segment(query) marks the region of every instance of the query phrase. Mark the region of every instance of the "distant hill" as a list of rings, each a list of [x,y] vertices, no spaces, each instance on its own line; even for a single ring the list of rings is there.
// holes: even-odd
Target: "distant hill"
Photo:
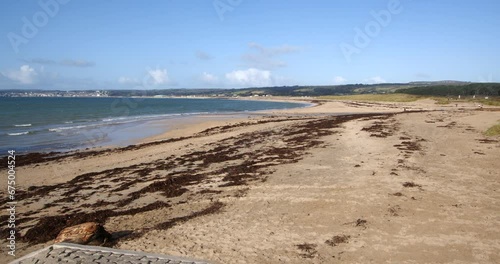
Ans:
[[[408,84],[426,85],[464,85],[471,84],[471,82],[467,82],[451,80],[444,80],[440,81],[419,81],[411,82]]]
[[[155,96],[159,95],[168,96],[208,96],[231,97],[237,96],[241,97],[256,96],[315,96],[338,95],[367,94],[402,93],[421,95],[434,95],[438,96],[457,95],[472,95],[476,94],[487,95],[498,95],[500,84],[496,83],[474,83],[454,81],[441,81],[437,82],[418,82],[404,83],[362,84],[335,85],[327,86],[286,86],[262,87],[235,89],[181,89],[151,90],[145,91],[139,90],[135,91],[125,90],[112,90],[108,91],[110,96]]]
[[[319,86],[286,86],[260,87],[236,89],[178,89],[156,90],[147,90],[149,91],[137,90],[133,91],[129,90],[108,90],[109,96],[154,96],[158,95],[169,96],[218,96],[231,97],[238,96],[242,97],[251,96],[262,96],[266,95],[273,96],[313,96],[336,95],[362,94],[369,93],[390,93],[396,90],[420,86],[425,84],[393,83],[387,83],[383,84],[355,84],[341,85]]]
[[[0,96],[106,96],[127,97],[134,96],[187,96],[230,97],[267,96],[316,96],[339,95],[368,94],[403,93],[408,94],[438,96],[475,95],[473,94],[496,96],[500,95],[500,83],[474,83],[455,81],[439,81],[437,82],[421,82],[399,83],[369,84],[358,84],[315,86],[288,86],[260,87],[236,89],[173,89],[151,90],[130,90],[78,91],[33,90],[0,90]]]

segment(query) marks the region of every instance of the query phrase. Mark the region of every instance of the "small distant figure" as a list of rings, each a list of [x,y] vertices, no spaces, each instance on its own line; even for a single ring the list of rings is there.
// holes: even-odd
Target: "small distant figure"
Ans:
[[[404,112],[406,112],[406,108],[403,108]]]
[[[457,108],[458,106],[458,104],[454,104],[456,105]]]

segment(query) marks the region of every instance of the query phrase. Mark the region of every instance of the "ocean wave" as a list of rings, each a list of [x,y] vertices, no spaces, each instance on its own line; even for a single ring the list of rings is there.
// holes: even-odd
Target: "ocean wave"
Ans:
[[[79,129],[89,127],[89,126],[82,125],[80,126],[76,126],[64,127],[52,128],[48,129],[48,131],[55,132],[61,132],[66,130]]]
[[[116,124],[123,123],[134,122],[136,121],[154,119],[165,117],[169,117],[180,116],[196,114],[197,113],[175,113],[173,114],[168,114],[148,115],[129,116],[123,117],[114,117],[106,118],[102,119],[103,122],[110,123],[118,123]]]
[[[14,124],[15,127],[28,127],[32,126],[32,124]]]
[[[25,132],[9,133],[6,135],[12,136],[25,135],[30,133],[29,131],[25,131]]]
[[[118,117],[116,118],[106,118],[101,120],[104,122],[113,122],[123,120],[129,119],[126,117]]]
[[[164,118],[184,116],[190,116],[204,114],[208,114],[211,112],[196,112],[192,113],[178,113],[168,114],[152,115],[148,115],[117,117],[104,118],[99,121],[95,120],[84,125],[68,126],[54,127],[56,128],[49,128],[48,131],[53,132],[59,132],[59,133],[72,130],[85,129],[91,129],[100,127],[105,126],[109,126],[122,125],[140,121],[147,121],[159,119]],[[75,123],[79,123],[79,121],[74,121]],[[67,124],[71,124],[72,123],[64,122]]]

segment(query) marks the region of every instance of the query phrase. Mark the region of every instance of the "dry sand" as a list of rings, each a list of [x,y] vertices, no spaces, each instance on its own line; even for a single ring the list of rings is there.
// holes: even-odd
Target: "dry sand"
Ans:
[[[100,221],[117,239],[109,245],[118,248],[193,257],[221,263],[500,263],[500,137],[484,137],[481,132],[500,120],[500,112],[479,110],[473,105],[440,106],[429,100],[412,103],[371,103],[322,101],[315,107],[272,112],[231,119],[207,117],[194,123],[185,123],[161,136],[148,139],[148,143],[118,149],[81,152],[63,157],[33,156],[19,158],[17,173],[19,191],[17,213],[19,232],[24,238],[18,241],[17,257],[50,244],[62,227],[92,220]],[[5,184],[1,182],[2,197],[6,197]],[[7,215],[2,211],[2,224]]]

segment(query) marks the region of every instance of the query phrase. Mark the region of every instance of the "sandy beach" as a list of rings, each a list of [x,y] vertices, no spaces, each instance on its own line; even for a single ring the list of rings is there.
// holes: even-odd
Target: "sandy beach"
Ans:
[[[500,109],[489,107],[478,109],[474,104],[438,105],[430,99],[407,103],[385,103],[297,99],[316,103],[313,107],[254,113],[246,116],[220,117],[202,116],[178,125],[164,134],[149,138],[128,147],[82,151],[61,155],[26,155],[17,160],[17,230],[22,237],[17,242],[16,258],[51,244],[63,227],[90,221],[100,222],[116,238],[106,246],[123,249],[192,257],[216,263],[500,263],[500,137],[485,137],[482,132],[500,121]],[[2,202],[6,203],[6,180],[0,183]],[[0,220],[5,223],[8,216],[4,209]],[[6,255],[7,247],[2,247],[2,254]]]

